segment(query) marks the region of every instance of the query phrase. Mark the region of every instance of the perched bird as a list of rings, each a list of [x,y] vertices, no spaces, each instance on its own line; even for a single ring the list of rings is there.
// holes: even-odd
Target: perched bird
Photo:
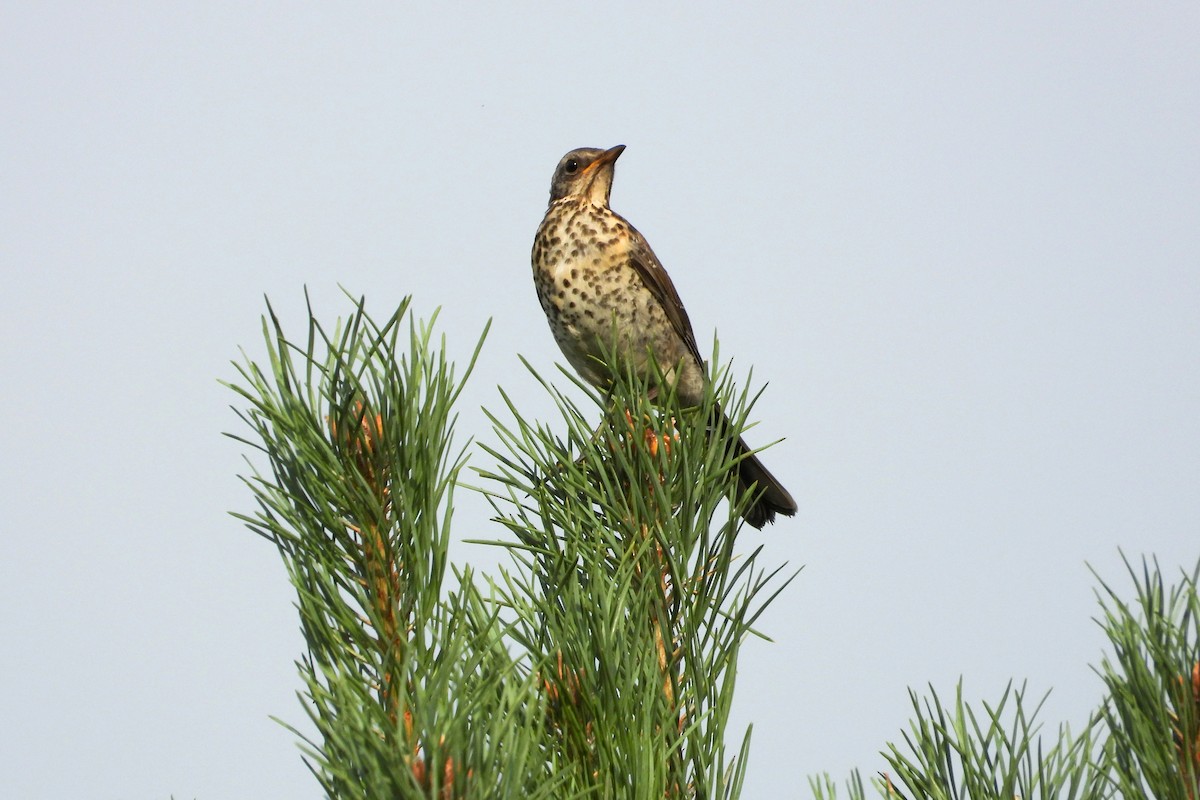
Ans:
[[[603,389],[611,384],[611,372],[602,362],[603,345],[611,348],[615,340],[618,355],[638,373],[647,369],[650,352],[684,404],[699,405],[708,378],[689,318],[668,275],[642,235],[609,206],[616,161],[625,148],[621,145],[609,149],[583,148],[568,152],[559,162],[553,176],[548,210],[537,232],[532,251],[532,267],[537,293],[553,334],[568,362],[590,383]],[[773,521],[776,514],[793,515],[798,507],[788,492],[739,438],[737,444],[739,488],[743,493],[755,485],[756,500],[745,512],[745,521],[758,529]],[[718,412],[717,427],[730,424],[723,413]]]

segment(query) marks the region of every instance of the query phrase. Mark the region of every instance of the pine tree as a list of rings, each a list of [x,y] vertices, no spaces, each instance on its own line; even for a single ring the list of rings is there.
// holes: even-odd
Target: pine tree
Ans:
[[[412,318],[407,299],[384,322],[375,322],[361,303],[329,333],[311,312],[306,337],[289,340],[271,308],[263,324],[269,364],[243,361],[235,390],[248,407],[237,411],[252,433],[234,436],[257,452],[245,481],[258,503],[255,513],[236,515],[279,549],[294,587],[307,651],[299,661],[304,703],[318,736],[303,742],[306,761],[330,798],[737,798],[747,762],[748,731],[736,756],[725,750],[738,654],[758,615],[785,584],[778,569],[760,567],[760,551],[736,555],[741,503],[726,501],[734,487],[733,445],[753,402],[720,373],[699,409],[684,408],[668,393],[651,403],[649,385],[630,374],[620,374],[604,397],[580,383],[582,405],[543,380],[560,413],[551,423],[526,421],[506,395],[504,414],[490,414],[499,443],[484,449],[495,465],[479,472],[512,563],[495,578],[452,567],[447,560],[455,488],[462,480],[467,451],[453,447],[454,407],[483,339],[460,379],[428,325]],[[717,435],[703,426],[718,401],[735,424]]]
[[[362,301],[329,333],[310,310],[306,336],[289,340],[270,306],[263,324],[268,363],[241,362],[238,413],[250,431],[232,436],[251,449],[247,482],[258,509],[236,517],[279,549],[294,588],[307,650],[299,660],[303,705],[318,733],[302,742],[305,760],[329,798],[738,798],[748,762],[749,731],[731,755],[728,724],[740,649],[758,617],[792,578],[762,563],[761,550],[736,554],[741,505],[731,501],[734,444],[755,401],[720,369],[700,408],[684,408],[669,392],[651,402],[648,382],[620,373],[604,396],[566,375],[584,399],[580,403],[539,377],[559,413],[552,421],[529,421],[506,394],[502,412],[489,414],[497,443],[480,448],[491,464],[475,471],[504,535],[490,543],[506,549],[512,566],[491,577],[449,564],[455,488],[463,482],[468,449],[453,445],[455,403],[482,347],[483,335],[459,378],[430,322],[416,321],[406,300],[381,324],[370,318]],[[1169,585],[1156,562],[1142,560],[1140,571],[1127,561],[1136,599],[1129,603],[1099,577],[1100,622],[1113,650],[1096,669],[1107,695],[1080,734],[1063,726],[1045,740],[1026,686],[1007,686],[996,702],[976,708],[964,701],[961,682],[952,703],[911,692],[914,717],[901,740],[881,752],[884,768],[868,781],[855,771],[844,786],[851,800],[865,798],[868,784],[884,799],[994,800],[1146,798],[1200,800],[1200,567]],[[704,428],[718,402],[733,423],[719,434]],[[825,775],[809,781],[816,798],[836,798],[835,782]]]

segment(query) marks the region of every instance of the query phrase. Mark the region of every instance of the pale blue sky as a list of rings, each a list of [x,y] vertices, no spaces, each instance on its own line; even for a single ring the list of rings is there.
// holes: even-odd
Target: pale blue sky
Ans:
[[[339,283],[385,314],[406,293],[423,315],[442,305],[441,327],[462,357],[489,316],[494,328],[461,408],[460,434],[492,440],[480,404],[498,405],[497,383],[542,417],[551,407],[519,365],[518,352],[548,373],[559,356],[536,301],[527,259],[556,161],[570,147],[624,144],[612,204],[643,231],[672,275],[702,342],[719,330],[723,353],[767,383],[752,441],[788,437],[764,459],[798,499],[800,514],[745,542],[806,570],[761,622],[777,643],[752,643],[743,658],[737,720],[756,725],[746,798],[807,795],[807,774],[883,767],[876,754],[908,720],[908,685],[949,692],[962,674],[970,696],[996,698],[1010,676],[1053,691],[1045,721],[1080,723],[1101,695],[1093,664],[1102,648],[1086,561],[1125,587],[1117,551],[1157,554],[1170,572],[1200,556],[1200,5],[1091,3],[763,4],[733,13],[720,4],[519,4],[460,12],[424,4],[7,3],[0,6],[0,368],[3,372],[0,478],[5,494],[0,563],[0,772],[9,798],[319,798],[289,735],[267,715],[302,721],[293,661],[302,651],[286,578],[274,551],[225,514],[250,508],[238,447],[219,434],[238,427],[224,388],[240,345],[257,354],[264,292],[292,326],[302,322],[304,285],[327,320],[347,309]],[[498,536],[483,502],[460,492],[459,538]],[[487,567],[496,554],[463,545],[454,556]]]

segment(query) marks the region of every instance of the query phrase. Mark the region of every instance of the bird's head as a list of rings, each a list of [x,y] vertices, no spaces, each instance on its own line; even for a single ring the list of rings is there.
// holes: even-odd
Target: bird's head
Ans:
[[[626,148],[623,144],[606,150],[595,148],[579,148],[567,153],[559,162],[553,176],[550,194],[550,203],[569,197],[585,198],[597,206],[608,207],[616,160]]]

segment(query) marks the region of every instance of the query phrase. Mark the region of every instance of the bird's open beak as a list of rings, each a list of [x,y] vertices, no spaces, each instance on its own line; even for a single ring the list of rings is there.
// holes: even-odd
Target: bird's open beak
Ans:
[[[590,172],[608,164],[614,163],[624,150],[626,145],[618,145],[605,151],[585,169],[585,173]]]

